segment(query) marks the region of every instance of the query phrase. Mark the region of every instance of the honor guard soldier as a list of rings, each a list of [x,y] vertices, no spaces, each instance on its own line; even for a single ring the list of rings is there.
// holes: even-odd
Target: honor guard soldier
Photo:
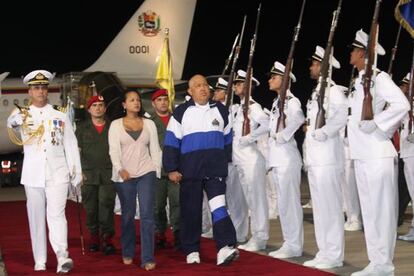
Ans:
[[[241,186],[244,194],[244,198],[236,200],[246,200],[250,214],[250,227],[252,236],[248,242],[237,248],[249,251],[257,251],[265,249],[267,241],[269,238],[269,220],[267,199],[266,192],[266,166],[264,157],[260,152],[256,142],[259,137],[268,131],[268,126],[269,120],[267,116],[260,105],[251,98],[249,102],[245,102],[244,88],[246,77],[246,72],[239,69],[234,80],[234,86],[235,94],[240,97],[240,104],[235,106],[232,111],[234,135],[233,142],[233,164],[236,168]],[[250,134],[243,136],[243,125],[244,119],[243,105],[249,105],[248,117],[250,120]],[[243,238],[247,237],[249,225],[249,212],[245,212],[242,216]],[[260,84],[255,78],[252,78],[252,87]]]
[[[71,123],[66,114],[56,109],[48,103],[48,85],[53,76],[50,72],[43,70],[35,70],[26,75],[23,81],[27,85],[31,103],[30,107],[20,107],[12,112],[7,121],[9,132],[14,141],[23,146],[24,152],[24,157],[21,182],[24,186],[27,200],[27,208],[33,254],[35,263],[34,271],[46,271],[47,252],[46,217],[49,233],[49,240],[57,258],[57,273],[67,273],[73,268],[73,262],[68,255],[68,245],[67,238],[68,234],[65,213],[69,185],[79,186],[82,180],[82,175],[80,159],[77,142]],[[14,135],[12,131],[20,132],[21,141]]]
[[[180,216],[179,197],[179,186],[168,179],[168,174],[162,169],[160,179],[156,179],[155,202],[156,203],[155,210],[155,223],[156,231],[155,240],[157,248],[164,248],[166,245],[166,237],[165,233],[167,229],[167,222],[168,222],[166,210],[167,200],[168,198],[169,212],[169,220],[172,228],[174,239],[174,246],[177,251],[180,247],[179,221]],[[163,89],[159,89],[153,93],[151,98],[154,111],[151,117],[157,128],[157,132],[160,146],[164,144],[165,133],[171,114],[168,109],[169,101],[167,90]]]
[[[317,46],[312,56],[309,70],[311,79],[317,80],[317,86],[313,91],[307,105],[306,123],[307,127],[304,144],[305,151],[304,155],[307,168],[309,185],[312,199],[313,215],[316,239],[318,251],[314,259],[305,262],[303,265],[324,269],[342,266],[344,257],[344,218],[342,210],[342,200],[341,181],[343,176],[344,156],[344,151],[339,131],[345,127],[347,118],[347,103],[343,90],[346,88],[336,85],[330,77],[332,68],[339,69],[341,65],[334,57],[330,55],[329,68],[326,78],[327,84],[324,95],[320,96],[321,84],[321,66],[325,52],[322,47]],[[323,108],[325,112],[324,119],[326,123],[322,127],[317,125],[317,119],[319,108]]]
[[[410,133],[409,122],[409,118],[408,113],[403,122],[402,127],[400,139],[400,146],[401,144],[400,152],[400,156],[404,162],[404,172],[407,183],[408,191],[411,198],[414,198],[414,132],[413,134],[414,129],[412,128]],[[414,216],[413,218],[408,233],[404,235],[400,235],[398,238],[401,240],[410,241],[414,241]],[[407,97],[409,96],[410,73],[409,72],[401,82],[400,88]]]
[[[386,72],[377,71],[376,77],[372,76],[371,92],[373,96],[372,106],[374,115],[372,120],[361,120],[364,95],[363,85],[365,70],[365,58],[368,42],[368,35],[360,29],[356,34],[349,62],[358,69],[359,73],[355,83],[355,90],[348,98],[350,109],[350,113],[347,126],[351,157],[354,161],[356,178],[361,207],[368,256],[370,264],[361,271],[353,273],[354,276],[369,275],[392,275],[394,270],[393,259],[396,239],[397,217],[397,189],[395,183],[395,168],[394,163],[397,153],[390,139],[409,110],[409,103],[404,95]],[[384,55],[386,51],[377,43],[375,49],[375,54]]]
[[[214,92],[213,96],[213,100],[220,102],[223,104],[225,104],[226,98],[226,94],[228,82],[222,78],[220,77],[219,76],[217,83],[216,83]]]
[[[227,211],[225,195],[226,186],[225,179],[227,175],[228,162],[231,161],[232,135],[228,109],[220,103],[209,100],[210,96],[209,86],[205,77],[201,75],[195,75],[190,79],[188,91],[192,98],[175,109],[169,121],[164,142],[163,159],[163,166],[171,181],[180,184],[181,246],[186,256],[187,264],[200,263],[200,241],[202,221],[202,213],[203,191],[207,193],[210,208],[212,215],[214,238],[218,252],[217,257],[217,265],[225,265],[238,258],[238,250],[234,247],[236,243],[236,235],[234,227]]]
[[[109,154],[108,134],[109,124],[105,119],[106,106],[102,95],[95,95],[87,102],[87,109],[90,117],[78,125],[75,133],[77,138],[80,151],[83,176],[83,184],[81,188],[83,205],[86,211],[86,225],[90,234],[90,238],[89,251],[93,252],[97,251],[101,248],[105,255],[110,255],[115,253],[115,248],[112,241],[115,232],[114,227],[114,217],[113,213],[116,195],[114,185],[111,180],[112,172],[112,165]]]
[[[268,82],[270,91],[277,93],[278,97],[274,100],[270,114],[269,131],[268,169],[270,169],[276,188],[277,203],[282,231],[284,241],[282,247],[275,251],[268,253],[272,257],[281,259],[301,256],[303,249],[303,214],[300,199],[300,189],[302,160],[294,136],[295,132],[301,127],[304,121],[304,117],[299,99],[295,97],[288,88],[286,95],[284,111],[286,115],[286,127],[276,134],[277,123],[280,116],[279,104],[282,81],[285,71],[285,66],[276,61],[270,72],[270,78]],[[296,81],[295,77],[291,72],[290,77],[292,82]]]

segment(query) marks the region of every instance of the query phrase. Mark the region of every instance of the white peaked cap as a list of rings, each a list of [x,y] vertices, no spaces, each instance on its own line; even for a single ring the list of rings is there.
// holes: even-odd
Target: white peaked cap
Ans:
[[[351,45],[358,48],[367,49],[369,36],[361,29],[356,32],[356,33],[354,41]],[[376,49],[376,53],[379,55],[385,55],[386,52],[385,51],[383,47],[378,43],[377,42]]]
[[[282,77],[285,73],[285,66],[279,62],[277,61],[275,61],[273,66],[270,72],[271,74],[275,74],[282,75]],[[296,78],[294,74],[291,71],[290,73],[290,77],[292,81],[292,82],[296,82]]]
[[[237,76],[235,77],[234,81],[243,81],[243,83],[246,79],[246,72],[242,70],[238,70],[237,72]],[[252,82],[253,80],[256,84],[257,87],[258,85],[259,87],[260,83],[256,78],[252,77]]]
[[[218,78],[218,80],[215,86],[216,89],[222,89],[226,90],[228,85],[228,82],[222,78],[220,78],[222,77]]]
[[[403,83],[407,83],[407,85],[410,81],[411,74],[410,73],[410,72],[408,73],[407,74],[402,81]]]
[[[312,58],[318,61],[322,62],[325,52],[324,48],[323,48],[320,46],[316,46],[316,48],[314,54],[313,53]],[[341,67],[339,62],[336,58],[332,56],[331,63],[332,66],[337,69],[341,69],[339,68]]]
[[[25,84],[32,85],[37,85],[35,84],[41,85],[45,85],[49,84],[49,80],[50,81],[54,78],[54,74],[50,73],[49,71],[43,70],[34,70],[26,75],[23,80],[24,85]]]

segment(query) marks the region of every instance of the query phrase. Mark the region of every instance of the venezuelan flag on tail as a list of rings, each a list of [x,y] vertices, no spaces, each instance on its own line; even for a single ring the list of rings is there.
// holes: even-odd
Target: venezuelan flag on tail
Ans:
[[[159,62],[156,74],[156,82],[160,88],[166,89],[168,91],[169,103],[169,110],[172,111],[174,106],[175,99],[175,95],[174,82],[172,74],[172,61],[169,46],[168,28],[166,31],[166,36],[164,40],[163,46],[159,60]]]
[[[399,0],[399,2],[396,7],[395,9],[395,13],[394,14],[396,19],[402,26],[404,28],[408,31],[412,38],[414,38],[414,1],[410,0]]]

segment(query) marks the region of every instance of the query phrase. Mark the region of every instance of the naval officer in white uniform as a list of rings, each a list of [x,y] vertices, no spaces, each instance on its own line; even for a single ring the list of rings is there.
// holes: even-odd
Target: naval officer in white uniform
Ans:
[[[352,274],[353,276],[370,275],[394,275],[393,259],[396,239],[397,217],[397,187],[395,183],[395,170],[394,161],[397,157],[397,153],[390,139],[409,110],[409,104],[405,96],[387,73],[374,69],[376,76],[372,76],[371,93],[373,98],[372,105],[374,116],[373,120],[361,120],[361,116],[364,96],[363,82],[365,71],[365,58],[368,41],[368,35],[360,29],[356,34],[349,62],[356,67],[359,73],[355,83],[355,90],[348,98],[350,110],[347,126],[351,158],[354,162],[357,185],[360,200],[368,257],[370,262],[368,266],[361,271]],[[376,48],[376,54],[385,55],[385,50],[377,43]]]
[[[43,70],[36,70],[25,76],[23,82],[29,86],[28,91],[31,103],[26,113],[15,109],[9,117],[7,123],[8,127],[14,131],[20,133],[24,151],[24,157],[21,182],[24,186],[27,200],[27,208],[33,254],[35,262],[34,271],[46,270],[47,253],[46,220],[49,231],[49,241],[56,255],[58,263],[57,273],[67,273],[73,268],[73,262],[68,255],[67,230],[67,223],[65,215],[65,208],[70,183],[75,186],[80,184],[82,179],[80,159],[77,142],[71,123],[66,114],[56,109],[48,103],[48,85],[53,76],[50,72]]]
[[[311,266],[320,269],[327,269],[343,265],[344,253],[344,219],[342,209],[341,179],[343,175],[344,161],[343,146],[340,135],[340,130],[346,125],[347,115],[347,105],[346,98],[343,92],[345,88],[337,85],[327,76],[327,84],[322,106],[325,111],[325,124],[321,127],[316,126],[316,121],[319,108],[318,104],[321,81],[320,75],[321,71],[321,66],[325,51],[322,47],[317,46],[311,60],[310,77],[318,82],[307,103],[306,134],[304,143],[305,153],[305,163],[308,169],[308,178],[312,200],[315,233],[318,251],[314,259],[304,263],[305,266]],[[339,63],[332,55],[329,62],[331,69],[340,69]]]
[[[285,66],[276,61],[270,71],[269,90],[278,94],[274,101],[270,112],[269,133],[269,137],[268,162],[267,167],[270,169],[275,185],[277,197],[277,203],[284,242],[278,250],[269,252],[270,257],[283,259],[288,258],[297,257],[302,255],[304,239],[303,234],[303,213],[300,200],[300,189],[302,160],[294,136],[295,132],[301,127],[304,121],[304,117],[299,99],[295,97],[289,89],[286,92],[286,96],[284,106],[284,112],[286,116],[285,124],[285,128],[277,131],[277,126],[280,115],[280,94],[285,73]],[[296,82],[296,78],[290,71],[290,78],[292,82]]]
[[[250,223],[251,237],[248,242],[237,247],[247,251],[257,251],[265,249],[269,236],[269,220],[267,199],[266,192],[266,177],[265,160],[258,148],[257,141],[260,137],[268,131],[268,117],[263,110],[261,106],[250,97],[250,101],[246,103],[244,92],[244,88],[246,77],[246,72],[239,69],[234,80],[234,87],[235,93],[240,99],[241,104],[235,104],[232,109],[233,127],[233,165],[236,169],[238,173],[238,179],[243,190],[244,197],[237,199],[234,194],[232,198],[238,202],[244,198],[248,205],[248,209],[240,211],[239,215],[244,217],[240,232],[238,231],[238,239],[242,240],[247,237],[249,224],[248,215],[250,210]],[[250,120],[250,126],[251,132],[243,137],[242,132],[244,120],[243,105],[249,104],[248,117]],[[261,84],[252,76],[252,86]]]

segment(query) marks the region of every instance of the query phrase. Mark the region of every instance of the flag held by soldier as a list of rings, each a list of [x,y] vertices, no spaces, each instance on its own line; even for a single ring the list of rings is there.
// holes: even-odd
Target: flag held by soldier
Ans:
[[[172,74],[172,62],[170,50],[169,45],[169,30],[165,28],[165,34],[166,34],[160,56],[156,74],[156,82],[159,87],[167,90],[168,92],[169,104],[169,108],[170,112],[172,111],[174,106],[175,98],[174,80]]]

